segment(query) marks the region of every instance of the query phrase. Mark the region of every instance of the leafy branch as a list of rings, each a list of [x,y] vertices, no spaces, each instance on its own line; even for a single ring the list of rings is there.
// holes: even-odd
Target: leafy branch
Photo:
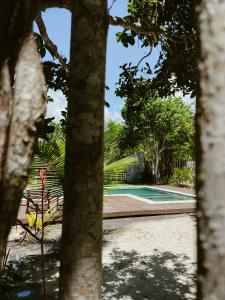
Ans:
[[[41,35],[45,43],[46,48],[47,48],[51,55],[57,59],[60,63],[66,72],[67,76],[68,74],[68,67],[66,63],[66,59],[61,55],[59,54],[57,46],[55,45],[49,37],[43,20],[41,14],[40,15],[39,14],[35,20]]]

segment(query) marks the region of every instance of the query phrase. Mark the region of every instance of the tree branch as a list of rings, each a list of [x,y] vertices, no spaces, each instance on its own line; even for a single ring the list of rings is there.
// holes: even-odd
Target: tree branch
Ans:
[[[157,34],[161,32],[157,29],[154,29],[144,28],[141,24],[137,22],[138,23],[132,23],[124,18],[113,16],[109,15],[109,23],[110,25],[119,26],[123,27],[124,29],[131,30],[135,31],[137,34],[144,34],[142,35],[151,34]]]
[[[159,35],[170,41],[177,43],[183,42],[185,40],[190,40],[193,38],[189,36],[183,36],[172,34],[168,34],[167,32],[156,27],[151,26],[151,27],[144,26],[139,22],[134,23],[123,18],[109,15],[109,24],[112,25],[116,26],[120,26],[127,30],[132,30],[136,32],[136,34],[147,35],[152,35],[154,36]]]
[[[60,54],[59,54],[57,46],[53,43],[49,36],[48,36],[46,28],[43,20],[41,14],[40,15],[39,14],[35,20],[35,21],[39,29],[41,35],[44,41],[47,48],[51,54],[53,56],[58,60],[65,71],[68,76],[69,71],[65,60]],[[106,101],[105,100],[105,104],[108,108],[109,107],[109,103]]]
[[[147,57],[151,55],[153,49],[154,48],[150,47],[150,51],[144,56],[140,59],[137,65],[138,68],[139,66],[143,60],[147,58]]]
[[[109,15],[108,17],[108,21],[110,25],[116,26],[120,26],[127,30],[132,30],[136,32],[137,34],[146,35],[160,35],[166,39],[171,41],[175,43],[183,43],[184,40],[192,40],[192,37],[184,35],[182,36],[177,35],[168,33],[163,30],[161,30],[157,27],[155,27],[151,26],[151,28],[146,26],[144,26],[139,22],[134,23],[124,18]],[[72,1],[70,0],[42,0],[42,10],[45,10],[46,8],[55,7],[63,8],[68,9],[70,12],[72,8]]]
[[[57,46],[55,45],[49,37],[43,20],[41,14],[40,15],[39,14],[35,20],[35,21],[39,29],[41,35],[44,41],[47,48],[53,57],[55,57],[60,63],[65,70],[68,75],[68,68],[66,62],[66,60],[59,54]]]
[[[110,12],[110,11],[116,2],[118,0],[112,0],[112,2],[108,9],[108,12]]]
[[[72,9],[72,1],[70,0],[42,0],[42,10],[44,10],[48,8],[53,8],[55,7],[60,8],[64,8],[69,10],[70,12]]]
[[[41,239],[35,234],[26,226],[18,219],[16,220],[19,225],[28,233],[35,239],[39,242],[41,242]]]

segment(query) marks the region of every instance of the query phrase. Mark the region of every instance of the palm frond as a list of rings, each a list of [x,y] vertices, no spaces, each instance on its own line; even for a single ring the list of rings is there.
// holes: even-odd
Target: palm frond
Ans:
[[[58,139],[60,140],[51,141],[51,143],[44,141],[38,142],[37,149],[32,161],[30,175],[28,180],[27,189],[42,189],[41,181],[39,176],[39,172],[41,168],[47,168],[48,170],[46,174],[46,189],[53,191],[62,190],[64,185],[64,172],[65,150],[65,143],[64,139]]]

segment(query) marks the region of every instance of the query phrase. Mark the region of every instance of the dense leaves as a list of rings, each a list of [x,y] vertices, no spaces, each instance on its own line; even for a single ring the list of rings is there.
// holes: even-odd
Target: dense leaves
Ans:
[[[147,161],[151,169],[154,180],[157,181],[163,172],[163,164],[166,163],[167,174],[163,175],[169,175],[168,173],[172,167],[173,163],[178,160],[191,160],[193,155],[193,138],[194,134],[193,117],[193,113],[190,106],[184,103],[181,98],[160,98],[157,96],[153,95],[150,97],[143,98],[135,97],[128,98],[122,111],[122,115],[125,121],[125,124],[120,136],[120,148],[133,147],[137,147],[144,152]]]
[[[117,40],[123,43],[124,46],[133,45],[137,42],[144,48],[149,48],[148,62],[143,67],[139,64],[135,66],[128,64],[121,66],[122,70],[118,84],[117,95],[126,97],[130,95],[135,87],[131,84],[142,77],[146,78],[150,75],[149,84],[152,90],[157,91],[160,96],[165,96],[175,94],[178,90],[182,90],[184,94],[190,94],[193,98],[197,92],[197,71],[196,67],[197,45],[197,30],[195,24],[195,0],[146,0],[142,1],[138,0],[130,0],[128,7],[129,16],[125,17],[140,25],[151,33],[149,34],[138,34],[134,31],[125,29],[124,31],[117,34]],[[152,53],[157,53],[151,50],[157,48],[158,54],[158,59],[152,70],[149,65]]]
[[[116,91],[116,95],[122,97],[127,97],[132,95],[133,93],[138,94],[142,97],[147,90],[156,92],[160,96],[165,96],[173,94],[181,90],[184,94],[189,94],[194,97],[197,91],[196,49],[197,39],[197,30],[195,24],[195,0],[128,0],[128,15],[123,18],[130,23],[138,25],[145,30],[145,34],[140,34],[133,30],[126,29],[117,33],[117,41],[122,43],[125,47],[132,46],[137,43],[143,48],[147,49],[148,53],[145,58],[136,65],[127,62],[121,66],[121,72]],[[56,62],[54,55],[49,47],[45,43],[40,34],[36,33],[35,34],[41,56],[44,58],[48,50],[54,60],[43,62],[45,76],[47,83],[49,89],[57,90],[61,90],[67,99],[68,97],[68,74],[61,64]],[[65,110],[62,113],[62,126],[65,128],[67,114]],[[151,61],[152,54],[154,56],[157,50],[158,55],[158,59],[154,66]],[[54,101],[49,96],[47,101]],[[69,70],[69,66],[64,56],[63,58],[67,64]],[[144,90],[142,87],[142,82],[144,82]],[[145,88],[148,83],[148,89]]]
[[[189,168],[175,168],[173,172],[172,178],[171,176],[169,183],[172,185],[179,186],[187,186],[190,184],[194,184],[194,182],[195,178],[193,169]]]
[[[43,61],[44,72],[48,88],[56,91],[57,90],[61,90],[67,99],[68,97],[68,74],[67,74],[65,69],[61,66],[61,64],[53,62],[54,61],[45,61],[44,63]]]

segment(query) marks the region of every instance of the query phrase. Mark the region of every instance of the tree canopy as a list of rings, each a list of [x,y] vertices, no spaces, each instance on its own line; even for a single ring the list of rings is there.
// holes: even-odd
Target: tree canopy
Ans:
[[[149,78],[149,85],[151,89],[158,92],[160,96],[165,96],[176,93],[179,89],[185,94],[191,94],[192,98],[196,95],[197,83],[197,70],[195,61],[197,56],[197,29],[195,23],[195,0],[182,0],[178,1],[170,0],[165,1],[163,0],[148,0],[144,1],[136,0],[128,0],[128,11],[129,15],[124,18],[136,24],[142,28],[141,30],[126,28],[121,32],[117,33],[117,40],[122,43],[125,47],[139,43],[141,47],[149,49],[147,55],[141,59],[137,65],[133,65],[128,62],[121,67],[121,72],[118,84],[117,95],[125,97],[134,91],[138,86],[140,78]],[[157,62],[154,66],[150,66],[150,62],[153,51],[156,47],[159,53]],[[142,61],[146,62],[143,67]]]
[[[197,70],[196,66],[197,46],[197,38],[198,34],[195,22],[195,0],[143,0],[128,0],[127,5],[127,16],[122,17],[111,16],[109,6],[109,24],[115,26],[120,26],[124,30],[117,32],[117,41],[123,44],[125,47],[132,46],[138,43],[142,48],[147,49],[148,54],[140,58],[138,65],[133,65],[127,61],[121,67],[121,72],[116,91],[116,95],[122,97],[130,96],[134,92],[142,92],[140,83],[143,79],[148,80],[149,90],[156,91],[161,96],[167,96],[175,93],[180,90],[185,94],[189,94],[194,97],[197,91]],[[69,62],[64,56],[59,53],[57,46],[49,37],[44,23],[40,14],[35,20],[39,29],[39,33],[36,33],[36,39],[38,43],[40,55],[44,58],[47,50],[51,54],[52,61],[43,60],[44,71],[48,88],[55,90],[60,89],[68,99],[68,82]],[[64,7],[71,10],[72,5],[71,1],[56,1],[59,6]],[[157,62],[154,66],[150,63],[153,53],[156,48],[159,53]],[[51,1],[43,1],[43,8],[51,6]],[[64,120],[67,118],[67,111],[61,112]],[[66,122],[62,121],[63,127]]]
[[[133,147],[138,146],[145,154],[146,160],[150,163],[153,177],[155,181],[158,181],[163,160],[169,157],[169,163],[173,162],[176,160],[191,160],[193,156],[194,120],[193,113],[190,105],[186,104],[181,98],[175,97],[161,98],[155,95],[144,98],[135,97],[127,98],[122,113],[125,123],[120,138],[120,147],[124,148],[129,146]],[[169,164],[167,166],[166,170],[170,170]]]

